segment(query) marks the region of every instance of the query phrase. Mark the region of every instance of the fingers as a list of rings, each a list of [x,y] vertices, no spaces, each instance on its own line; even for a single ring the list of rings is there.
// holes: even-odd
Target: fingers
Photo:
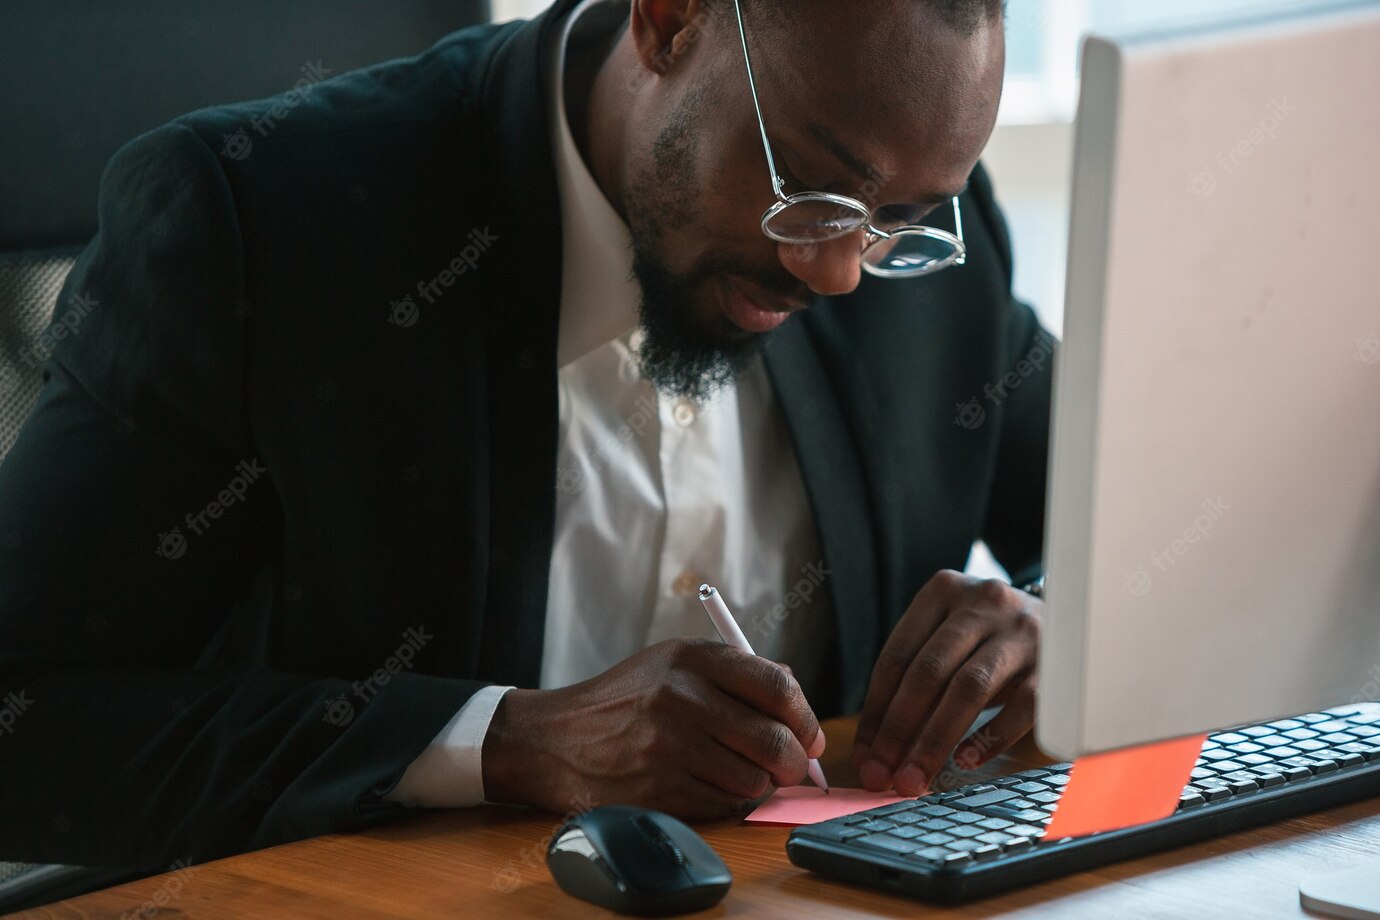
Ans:
[[[686,776],[673,792],[644,804],[649,807],[666,812],[684,820],[713,820],[747,812],[755,797],[748,798],[727,792],[711,783],[694,776]]]
[[[929,640],[943,621],[953,600],[972,580],[954,571],[943,571],[930,580],[918,594],[889,637],[876,663],[859,720],[854,750],[855,765],[861,769],[880,728],[885,715],[917,653]]]
[[[787,727],[734,699],[724,696],[722,700],[722,717],[709,730],[715,741],[764,772],[776,786],[787,787],[800,784],[806,775],[808,758],[806,750]]]
[[[913,742],[917,728],[932,720],[931,712],[941,700],[952,679],[988,636],[989,625],[974,612],[960,612],[950,618],[911,660],[908,668],[887,707],[859,769],[860,778],[866,789],[880,791],[892,785],[894,772]],[[967,680],[969,687],[980,677],[982,671],[975,671]],[[970,719],[958,731],[965,730],[971,723]]]
[[[912,724],[910,745],[894,760],[886,759],[882,762],[896,765],[893,782],[899,794],[920,796],[943,767],[949,753],[955,749],[977,717],[1027,666],[1023,648],[1008,638],[994,638],[987,641],[956,669],[931,716],[918,726]],[[892,750],[874,748],[874,754],[888,759]]]
[[[816,717],[798,684],[791,673],[778,664],[724,645],[710,643],[700,648],[708,660],[705,674],[719,690],[757,712],[774,720],[787,728],[803,750],[811,756],[818,756],[824,749],[823,735]]]
[[[1036,676],[1032,670],[1017,675],[1009,686],[1008,697],[1001,711],[988,724],[960,743],[954,754],[955,763],[963,770],[976,769],[1012,747],[1033,728],[1035,720],[1036,698]]]

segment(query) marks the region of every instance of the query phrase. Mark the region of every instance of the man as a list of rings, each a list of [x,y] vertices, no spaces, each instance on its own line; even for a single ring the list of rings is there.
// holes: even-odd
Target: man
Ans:
[[[0,688],[32,702],[2,742],[3,858],[158,868],[394,818],[412,806],[459,807],[490,800],[564,811],[579,803],[639,803],[695,819],[730,814],[776,785],[797,784],[826,743],[817,718],[862,710],[855,759],[867,786],[919,794],[957,745],[968,763],[995,756],[1031,727],[1039,602],[1023,592],[952,573],[982,537],[1018,580],[1039,571],[1049,392],[1047,337],[1012,295],[1009,242],[978,159],[994,124],[1004,59],[998,0],[869,0],[860,3],[672,0],[561,1],[534,22],[464,30],[423,55],[327,81],[247,152],[227,141],[272,101],[195,112],[128,145],[110,163],[101,189],[101,228],[63,291],[100,304],[54,355],[41,401],[0,472],[0,519],[14,536],[0,550]],[[716,582],[764,658],[718,644],[694,597],[700,580]],[[963,734],[984,707],[1004,710],[976,739]]]

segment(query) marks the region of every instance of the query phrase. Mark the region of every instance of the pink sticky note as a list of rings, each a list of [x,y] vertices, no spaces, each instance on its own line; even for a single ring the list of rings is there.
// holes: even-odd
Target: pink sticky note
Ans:
[[[878,793],[865,790],[834,787],[827,793],[815,786],[797,786],[780,789],[746,818],[747,823],[791,826],[810,824],[836,818],[908,799],[890,792]]]

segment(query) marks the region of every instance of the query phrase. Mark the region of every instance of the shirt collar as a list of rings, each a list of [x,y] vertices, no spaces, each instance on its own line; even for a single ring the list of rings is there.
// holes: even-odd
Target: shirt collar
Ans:
[[[566,49],[575,22],[591,7],[606,0],[584,0],[563,23],[554,48],[552,126],[554,153],[560,200],[563,240],[562,267],[562,292],[557,360],[560,369],[638,327],[641,289],[634,276],[631,232],[594,180],[573,138],[567,119],[564,88]]]

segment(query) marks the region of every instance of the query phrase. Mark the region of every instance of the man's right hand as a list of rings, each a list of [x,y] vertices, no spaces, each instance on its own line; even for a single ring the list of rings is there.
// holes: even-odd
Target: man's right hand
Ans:
[[[488,801],[530,805],[565,814],[581,803],[637,805],[661,810],[686,819],[710,819],[734,814],[775,786],[795,786],[805,778],[808,759],[822,754],[826,739],[789,668],[714,641],[675,638],[644,649],[599,676],[571,687],[544,691],[513,689],[505,694],[489,726],[482,753],[484,789]]]

